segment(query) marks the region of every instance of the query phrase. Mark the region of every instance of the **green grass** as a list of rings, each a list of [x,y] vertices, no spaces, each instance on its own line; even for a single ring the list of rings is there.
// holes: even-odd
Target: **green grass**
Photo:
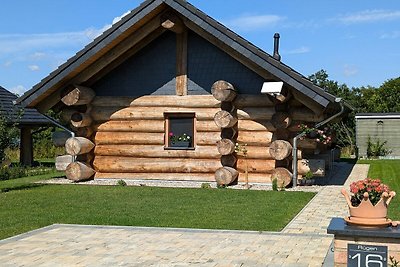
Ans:
[[[389,206],[389,213],[388,217],[396,220],[400,220],[400,208],[399,210],[400,204],[400,160],[361,160],[357,163],[370,164],[370,167],[368,175],[371,178],[380,179],[391,188],[391,190],[395,191],[398,195],[394,198]]]
[[[282,229],[309,201],[314,195],[313,193],[218,189],[191,189],[140,187],[63,185],[46,185],[32,186],[31,182],[44,178],[41,176],[0,182],[0,188],[5,188],[10,191],[0,193],[0,239],[55,223],[102,225],[121,225],[213,229],[232,229],[266,231],[277,231]]]

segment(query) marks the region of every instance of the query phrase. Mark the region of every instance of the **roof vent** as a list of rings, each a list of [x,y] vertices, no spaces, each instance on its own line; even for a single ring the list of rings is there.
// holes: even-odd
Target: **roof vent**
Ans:
[[[274,58],[279,61],[281,60],[281,57],[279,53],[279,43],[280,35],[279,33],[275,33],[274,36],[274,47],[273,58]]]

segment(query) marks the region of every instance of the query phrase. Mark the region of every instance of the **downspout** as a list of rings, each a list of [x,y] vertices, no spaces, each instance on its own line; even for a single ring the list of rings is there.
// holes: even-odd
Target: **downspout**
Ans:
[[[292,166],[293,171],[292,180],[293,187],[297,187],[297,183],[298,169],[297,171],[298,166],[298,162],[297,151],[298,151],[297,146],[297,140],[305,135],[304,131],[293,138],[293,144],[292,155],[293,159]],[[313,127],[318,128],[344,113],[345,109],[343,104],[342,102],[342,98],[337,98],[336,97],[335,102],[340,104],[341,110],[337,113],[330,117],[318,123]]]

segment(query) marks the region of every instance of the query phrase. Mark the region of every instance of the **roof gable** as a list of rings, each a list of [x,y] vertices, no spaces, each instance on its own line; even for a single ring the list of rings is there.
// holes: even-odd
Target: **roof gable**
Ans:
[[[302,75],[255,46],[193,6],[187,2],[182,0],[147,0],[106,31],[65,63],[58,68],[18,99],[17,102],[29,107],[36,107],[42,110],[46,110],[56,103],[61,97],[59,89],[67,84],[81,82],[73,78],[79,74],[82,80],[85,78],[82,70],[86,68],[101,57],[107,57],[107,52],[121,44],[130,37],[126,37],[133,32],[138,36],[144,39],[146,35],[141,36],[141,27],[148,22],[150,28],[154,27],[153,31],[158,25],[151,25],[150,21],[167,8],[171,8],[185,19],[186,26],[197,33],[202,33],[207,35],[208,41],[217,43],[228,47],[238,58],[242,58],[248,61],[262,72],[271,74],[275,79],[280,80],[291,87],[302,97],[307,98],[322,108],[326,108],[330,103],[334,103],[335,97],[327,93],[322,89],[314,84]]]

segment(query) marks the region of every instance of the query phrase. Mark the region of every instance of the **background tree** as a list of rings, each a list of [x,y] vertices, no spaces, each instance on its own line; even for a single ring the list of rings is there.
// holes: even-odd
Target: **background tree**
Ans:
[[[0,113],[0,163],[4,161],[6,158],[5,150],[9,147],[13,145],[16,146],[18,145],[18,134],[19,132],[17,128],[13,125],[8,125],[7,120],[7,119],[4,115]]]

